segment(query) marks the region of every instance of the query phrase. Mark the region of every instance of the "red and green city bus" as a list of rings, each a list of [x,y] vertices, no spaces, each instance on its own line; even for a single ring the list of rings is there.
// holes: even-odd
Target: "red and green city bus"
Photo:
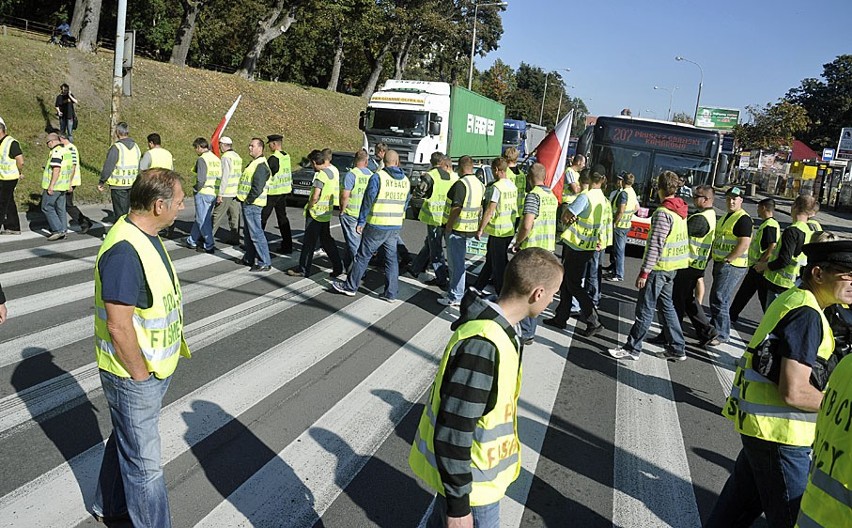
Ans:
[[[713,185],[717,175],[723,179],[725,174],[724,166],[720,169],[721,134],[716,131],[700,129],[690,125],[624,116],[598,117],[596,124],[587,128],[579,139],[577,152],[586,156],[589,169],[599,164],[604,166],[610,187],[619,173],[632,173],[635,177],[634,188],[640,203],[640,212],[633,216],[632,226],[628,236],[628,244],[644,245],[650,224],[650,214],[659,202],[656,191],[656,178],[662,171],[670,170],[684,177],[689,188],[702,184]],[[688,205],[692,206],[691,200],[686,199]]]

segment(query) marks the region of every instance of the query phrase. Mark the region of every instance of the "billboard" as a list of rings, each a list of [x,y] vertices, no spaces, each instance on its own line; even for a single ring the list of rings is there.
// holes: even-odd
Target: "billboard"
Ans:
[[[699,106],[696,113],[694,125],[697,127],[718,130],[732,130],[735,125],[738,124],[739,116],[739,109],[732,109],[711,107]]]
[[[838,146],[835,155],[835,160],[852,160],[852,128],[842,128]]]

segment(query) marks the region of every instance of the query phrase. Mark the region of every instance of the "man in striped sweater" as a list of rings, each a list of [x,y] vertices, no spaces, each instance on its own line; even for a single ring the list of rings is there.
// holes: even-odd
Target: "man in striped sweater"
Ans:
[[[552,301],[561,284],[562,265],[550,251],[540,248],[528,248],[519,252],[507,266],[503,288],[496,302],[489,301],[474,290],[468,290],[461,303],[461,318],[451,325],[454,332],[445,350],[412,446],[409,463],[415,473],[438,493],[427,527],[499,527],[499,502],[520,471],[520,444],[517,431],[517,399],[520,392],[522,344],[515,328],[521,319],[538,316]]]

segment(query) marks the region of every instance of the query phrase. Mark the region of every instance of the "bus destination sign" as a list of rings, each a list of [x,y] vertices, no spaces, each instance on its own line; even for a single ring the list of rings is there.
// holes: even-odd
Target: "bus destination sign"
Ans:
[[[668,151],[693,155],[706,156],[712,151],[712,141],[702,138],[687,134],[680,134],[661,132],[646,129],[638,129],[626,127],[613,126],[607,128],[606,140],[616,145]]]

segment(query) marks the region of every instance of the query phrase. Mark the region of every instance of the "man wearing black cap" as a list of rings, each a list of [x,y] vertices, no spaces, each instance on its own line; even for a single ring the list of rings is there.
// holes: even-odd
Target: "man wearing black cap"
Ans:
[[[711,255],[713,261],[713,283],[710,294],[710,305],[711,323],[718,334],[708,341],[702,341],[702,345],[715,346],[728,341],[730,337],[730,305],[739,284],[747,272],[748,266],[747,252],[750,244],[753,225],[752,218],[742,209],[743,191],[738,187],[732,187],[725,193],[727,213],[718,224],[712,246]]]
[[[794,286],[780,295],[768,308],[739,363],[730,395],[723,409],[723,415],[732,420],[741,437],[743,448],[713,510],[704,526],[709,528],[750,525],[764,512],[769,525],[775,527],[791,527],[795,524],[811,461],[811,447],[815,439],[815,423],[823,398],[822,390],[830,370],[828,360],[834,352],[834,340],[831,328],[822,310],[831,305],[852,303],[852,240],[808,243],[803,248],[809,262],[803,271],[801,288]],[[835,408],[841,403],[832,399],[829,404]],[[831,239],[832,235],[825,234],[819,239]],[[828,448],[823,444],[816,447],[820,450]]]
[[[261,214],[261,225],[264,230],[268,220],[273,211],[275,211],[279,230],[282,239],[279,248],[279,252],[285,254],[292,254],[292,236],[290,224],[286,212],[286,196],[292,192],[292,177],[290,155],[282,151],[283,136],[279,134],[267,135],[269,146],[272,152],[267,161],[272,175],[269,182],[268,201]]]

